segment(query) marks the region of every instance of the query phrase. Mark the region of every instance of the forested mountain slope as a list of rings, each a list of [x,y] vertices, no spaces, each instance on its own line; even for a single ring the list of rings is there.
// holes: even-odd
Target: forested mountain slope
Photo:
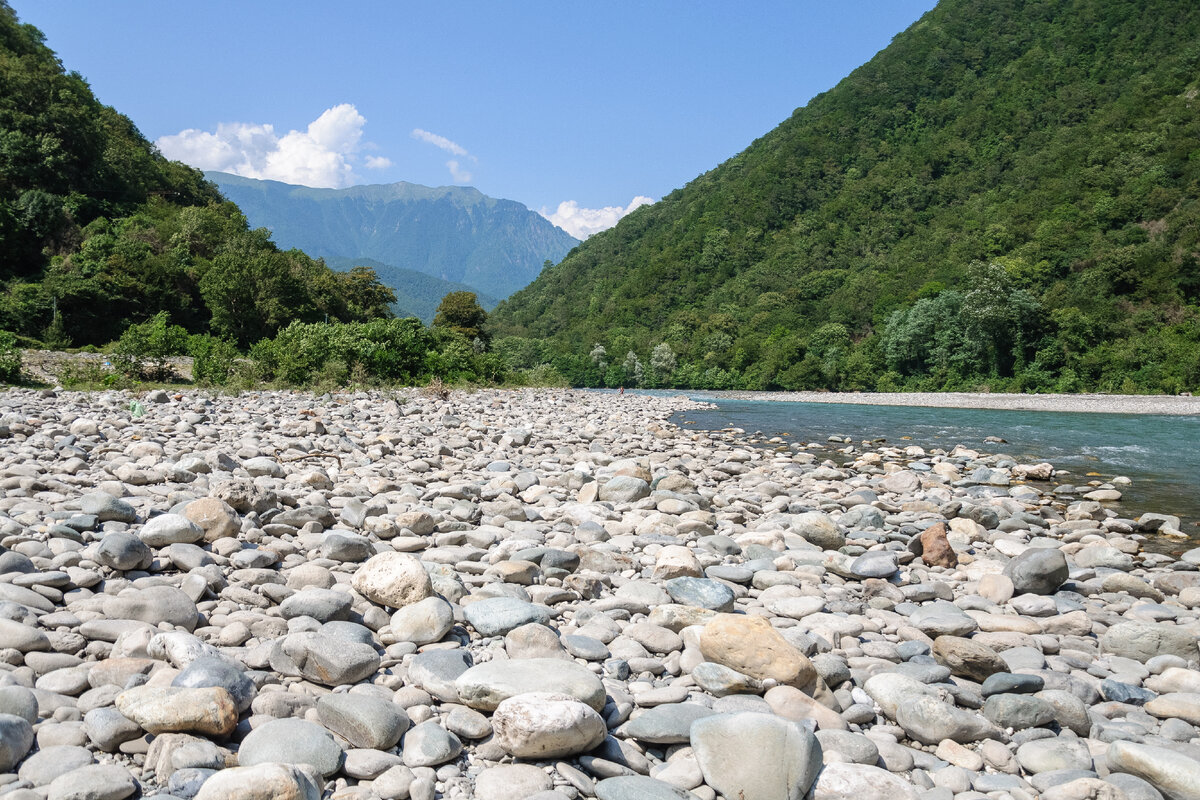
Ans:
[[[293,320],[363,320],[386,314],[391,295],[377,283],[372,272],[336,273],[299,251],[281,252],[264,231],[250,229],[244,216],[195,170],[162,157],[128,118],[100,102],[80,74],[67,73],[36,27],[20,23],[10,5],[0,0],[0,282],[0,329],[58,344],[101,344],[116,339],[126,327],[165,311],[192,333],[209,332],[246,344],[272,334]]]
[[[629,382],[627,353],[645,362],[659,346],[659,368],[644,370],[645,382],[663,385],[764,388],[1004,388],[1034,390],[1175,391],[1200,388],[1200,270],[1197,259],[1200,212],[1200,6],[1189,0],[944,0],[878,55],[730,160],[588,241],[495,311],[495,335],[550,340],[546,347],[515,339],[507,346],[552,361],[576,383]]]
[[[503,297],[529,284],[540,273],[546,261],[558,262],[578,241],[519,202],[488,197],[472,187],[429,187],[408,183],[351,186],[343,189],[313,188],[212,172],[206,176],[215,182],[225,196],[239,205],[253,226],[267,227],[280,246],[300,249],[313,256],[336,260],[367,258],[402,269],[414,270],[443,280],[467,285],[481,294]],[[401,293],[407,291],[404,285],[388,284]]]

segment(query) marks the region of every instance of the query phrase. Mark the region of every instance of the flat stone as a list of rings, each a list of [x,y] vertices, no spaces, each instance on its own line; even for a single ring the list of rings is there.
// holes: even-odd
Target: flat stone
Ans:
[[[455,683],[460,702],[479,710],[494,711],[503,700],[526,692],[547,692],[566,695],[582,701],[598,711],[604,707],[606,695],[605,688],[595,673],[576,662],[553,659],[492,660],[472,667],[460,674]]]
[[[605,778],[595,784],[596,800],[694,800],[694,794],[649,777],[636,775]]]
[[[124,766],[117,764],[98,764],[79,768],[54,780],[48,785],[47,800],[122,800],[133,795],[138,789],[138,783]]]
[[[531,623],[547,624],[550,620],[549,608],[510,597],[494,597],[474,602],[464,607],[464,616],[469,624],[476,629],[481,636],[503,636],[518,627]]]
[[[914,786],[896,775],[878,767],[851,763],[830,763],[822,769],[812,789],[811,800],[846,800],[850,798],[857,800],[920,800],[921,795]]]
[[[234,700],[239,713],[246,711],[250,706],[257,692],[254,682],[240,667],[224,659],[210,656],[201,656],[190,663],[173,679],[171,685],[175,687],[192,688],[219,687],[226,690]]]
[[[735,598],[733,592],[725,585],[707,578],[680,577],[666,581],[663,586],[674,602],[720,612],[732,611]]]
[[[553,779],[544,771],[536,766],[528,764],[512,764],[488,767],[476,777],[474,792],[475,800],[526,800],[540,792],[550,791],[553,787]]]
[[[275,642],[270,654],[270,664],[273,669],[285,675],[301,677],[328,686],[336,686],[358,682],[375,673],[381,662],[380,656],[372,646],[349,641],[343,638],[326,634],[302,632],[290,634]]]
[[[238,716],[237,706],[229,692],[222,688],[189,688],[150,686],[136,686],[117,695],[115,705],[122,715],[135,722],[148,732],[155,734],[170,732],[193,732],[224,737],[231,733],[237,724]]]
[[[1124,621],[1111,626],[1100,638],[1100,645],[1103,652],[1133,659],[1143,663],[1156,656],[1165,654],[1176,655],[1189,662],[1200,660],[1200,651],[1195,634],[1174,626],[1160,623],[1136,621]]]
[[[1191,757],[1166,748],[1126,741],[1116,741],[1109,745],[1106,756],[1107,767],[1113,772],[1127,773],[1148,782],[1168,800],[1194,800],[1200,796],[1200,762]]]
[[[299,719],[275,719],[254,729],[244,738],[238,751],[239,764],[244,767],[271,763],[301,765],[309,765],[321,775],[328,776],[338,771],[342,763],[343,751],[336,743],[331,733],[315,723]]]
[[[411,723],[405,711],[394,703],[371,695],[350,693],[337,693],[323,696],[317,702],[317,711],[324,726],[345,739],[354,747],[388,750],[397,744]]]
[[[621,732],[625,736],[654,744],[675,744],[688,742],[693,723],[714,713],[710,708],[694,703],[669,703],[647,709],[621,727]]]

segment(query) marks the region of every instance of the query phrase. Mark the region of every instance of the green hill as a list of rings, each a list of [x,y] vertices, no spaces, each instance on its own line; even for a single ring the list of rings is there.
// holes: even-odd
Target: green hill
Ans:
[[[542,351],[578,384],[627,381],[620,364],[628,351],[644,361],[664,342],[677,362],[673,370],[663,347],[647,382],[682,386],[853,389],[986,387],[1032,390],[1175,391],[1200,388],[1200,97],[1200,7],[1189,0],[944,0],[874,58],[730,160],[588,241],[493,312],[494,335],[550,339]],[[608,357],[588,357],[598,342]]]
[[[333,189],[304,187],[210,171],[205,176],[215,182],[225,197],[238,204],[253,226],[267,227],[281,246],[300,249],[313,256],[329,259],[369,259],[469,287],[472,291],[501,298],[529,284],[540,273],[546,261],[557,262],[579,242],[518,202],[489,197],[470,187],[427,187],[404,182]],[[402,284],[383,281],[400,293],[408,290]]]
[[[427,325],[432,323],[437,308],[443,298],[451,292],[463,291],[476,292],[479,305],[489,311],[499,303],[497,298],[479,293],[473,288],[464,284],[447,281],[416,271],[397,267],[367,258],[334,258],[324,259],[328,265],[337,271],[347,271],[356,266],[366,266],[373,270],[382,284],[391,288],[397,297],[391,308],[397,317],[415,316]]]
[[[338,274],[300,251],[280,251],[265,230],[251,230],[244,215],[196,170],[162,157],[128,118],[100,102],[80,74],[67,72],[34,26],[21,24],[9,4],[0,2],[0,329],[62,345],[102,344],[116,339],[128,325],[148,320],[163,310],[191,333],[211,333],[245,345],[273,334],[293,321],[366,320],[386,314],[391,295],[368,269]]]

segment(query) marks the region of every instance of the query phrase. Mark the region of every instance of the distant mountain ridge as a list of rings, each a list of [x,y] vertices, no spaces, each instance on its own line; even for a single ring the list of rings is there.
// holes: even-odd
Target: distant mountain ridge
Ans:
[[[402,270],[411,270],[452,283],[463,284],[491,297],[505,297],[534,281],[546,261],[559,262],[579,241],[516,201],[492,198],[471,187],[429,187],[405,182],[355,186],[342,189],[314,188],[243,177],[221,172],[207,172],[206,177],[243,210],[252,226],[268,228],[280,247],[300,249],[312,256],[329,259],[331,263],[364,258]],[[383,280],[401,293],[406,288]]]

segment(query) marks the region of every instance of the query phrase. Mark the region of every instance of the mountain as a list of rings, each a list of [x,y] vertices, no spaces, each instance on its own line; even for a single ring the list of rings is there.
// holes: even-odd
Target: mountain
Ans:
[[[545,353],[574,383],[614,383],[628,378],[616,365],[601,373],[600,361],[620,362],[628,351],[644,361],[664,342],[677,362],[672,370],[664,349],[650,383],[744,388],[1100,390],[1170,392],[1200,388],[1200,6],[1190,0],[944,0],[876,56],[734,157],[587,241],[494,311],[493,335],[548,339]],[[608,359],[588,357],[599,342]]]
[[[381,283],[394,289],[396,300],[392,307],[397,317],[415,316],[427,324],[431,324],[438,306],[447,293],[459,291],[475,291],[480,306],[489,311],[499,303],[499,298],[480,293],[470,286],[448,281],[415,271],[392,266],[369,258],[330,257],[325,261],[331,268],[345,272],[356,266],[367,266],[374,270]]]
[[[488,197],[471,187],[426,187],[409,183],[355,186],[342,189],[321,189],[247,178],[211,171],[205,176],[244,211],[252,226],[266,227],[282,247],[297,248],[317,258],[366,258],[467,286],[486,295],[505,297],[536,278],[546,261],[557,262],[579,242],[518,202]],[[390,284],[398,291],[406,291],[400,284]]]
[[[364,321],[386,315],[390,294],[368,270],[338,273],[298,251],[283,252],[260,231],[252,231],[237,207],[225,201],[199,171],[164,158],[142,135],[130,119],[97,100],[82,75],[67,72],[36,27],[21,23],[7,1],[0,2],[0,329],[54,345],[104,344],[117,340],[130,324],[144,322],[163,312],[190,333],[217,334],[245,346],[274,334],[293,321]]]

